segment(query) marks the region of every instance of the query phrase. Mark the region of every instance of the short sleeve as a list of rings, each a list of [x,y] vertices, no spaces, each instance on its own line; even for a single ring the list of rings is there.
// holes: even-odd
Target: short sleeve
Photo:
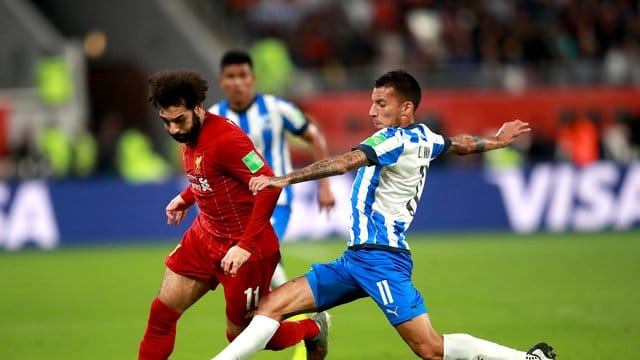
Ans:
[[[432,149],[431,156],[430,160],[432,160],[443,154],[448,150],[451,145],[451,140],[439,134],[432,132],[429,128],[425,126],[425,134],[427,139],[432,145]]]
[[[404,146],[401,135],[399,133],[397,128],[386,128],[377,132],[352,149],[362,150],[367,156],[370,162],[377,165],[387,166],[395,164],[404,150]]]
[[[302,134],[306,130],[308,126],[308,122],[302,111],[293,104],[292,103],[281,98],[276,98],[276,105],[281,116],[282,116],[284,128],[290,132],[296,135]]]

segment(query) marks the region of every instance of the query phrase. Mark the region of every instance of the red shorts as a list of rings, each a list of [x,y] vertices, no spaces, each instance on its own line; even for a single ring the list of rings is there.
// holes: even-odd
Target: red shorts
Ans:
[[[220,265],[221,260],[232,245],[232,241],[216,239],[199,225],[199,219],[197,219],[184,235],[179,245],[165,259],[166,266],[174,272],[181,275],[201,280],[209,283],[212,290],[216,288],[218,284],[222,284],[225,296],[227,319],[239,326],[248,325],[260,299],[270,293],[270,282],[276,266],[280,259],[279,251],[269,255],[260,257],[247,262],[242,265],[235,276],[225,275]]]

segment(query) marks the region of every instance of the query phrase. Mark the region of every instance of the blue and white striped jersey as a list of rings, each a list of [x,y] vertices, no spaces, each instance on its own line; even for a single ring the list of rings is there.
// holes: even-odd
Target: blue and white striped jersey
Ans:
[[[265,94],[256,94],[253,102],[244,112],[236,112],[230,109],[226,100],[218,103],[209,108],[210,112],[229,119],[240,127],[250,137],[256,148],[264,157],[276,176],[282,176],[292,171],[291,159],[287,142],[285,136],[285,130],[296,135],[302,134],[306,130],[308,123],[302,112],[293,104],[276,96]],[[286,187],[282,192],[278,201],[277,205],[291,205],[292,193],[291,187]]]
[[[351,190],[351,219],[350,236],[348,244],[349,248],[379,248],[394,251],[409,252],[409,246],[406,240],[406,233],[412,221],[423,190],[430,161],[445,152],[450,145],[450,141],[442,136],[434,133],[425,124],[413,124],[403,128],[386,128],[380,130],[354,148],[363,151],[374,165],[359,168]]]

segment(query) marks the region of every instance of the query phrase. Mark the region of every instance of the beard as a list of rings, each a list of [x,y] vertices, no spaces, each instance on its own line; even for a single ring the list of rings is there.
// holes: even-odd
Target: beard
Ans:
[[[193,110],[192,117],[192,125],[190,130],[186,133],[182,133],[170,134],[175,140],[181,143],[193,144],[196,142],[202,126],[202,121]]]

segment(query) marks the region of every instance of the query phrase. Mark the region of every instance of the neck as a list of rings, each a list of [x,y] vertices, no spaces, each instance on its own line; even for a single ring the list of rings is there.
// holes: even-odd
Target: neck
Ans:
[[[402,121],[401,122],[399,126],[400,128],[404,128],[410,125],[414,124],[414,119],[412,118],[408,118]]]
[[[238,112],[242,112],[248,109],[254,101],[255,97],[255,94],[252,94],[251,96],[245,99],[240,99],[236,101],[229,101],[229,106],[233,111]]]

